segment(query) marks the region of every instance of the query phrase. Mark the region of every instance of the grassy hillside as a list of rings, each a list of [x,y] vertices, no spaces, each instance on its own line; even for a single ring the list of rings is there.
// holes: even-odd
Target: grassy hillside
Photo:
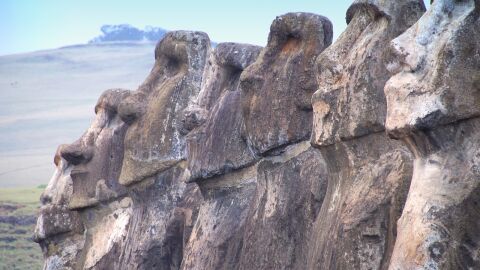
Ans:
[[[4,188],[0,189],[0,270],[14,270],[19,269],[31,270],[42,269],[43,262],[43,258],[40,247],[31,239],[35,225],[36,217],[39,206],[39,198],[43,190],[42,186],[37,188]]]

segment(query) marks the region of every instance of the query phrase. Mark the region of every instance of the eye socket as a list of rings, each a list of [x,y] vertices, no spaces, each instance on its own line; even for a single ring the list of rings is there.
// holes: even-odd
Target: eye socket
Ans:
[[[414,73],[420,70],[425,64],[426,58],[426,54],[423,50],[426,48],[417,44],[409,44],[406,46],[414,46],[415,50],[410,47],[404,47],[404,39],[399,39],[397,38],[391,42],[389,47],[390,61],[387,62],[386,67],[389,72],[394,75],[401,72]]]
[[[166,73],[170,76],[175,75],[180,69],[181,64],[179,60],[177,58],[173,57],[168,57],[166,63],[165,67]]]
[[[121,102],[118,107],[117,112],[122,121],[129,125],[133,123],[137,119],[144,113],[145,97],[143,93],[137,91],[135,94],[128,97]]]
[[[64,158],[68,162],[73,165],[78,165],[90,161],[93,156],[93,150],[91,147],[83,146],[79,144],[73,144],[65,146],[61,149],[60,153],[62,158]]]
[[[242,91],[252,91],[255,89],[260,89],[263,87],[264,79],[263,77],[258,75],[248,74],[248,76],[242,76],[240,84]]]

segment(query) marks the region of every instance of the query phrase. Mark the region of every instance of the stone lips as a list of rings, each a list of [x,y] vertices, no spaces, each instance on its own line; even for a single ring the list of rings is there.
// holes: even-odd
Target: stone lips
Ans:
[[[211,51],[206,33],[179,31],[168,34],[157,46],[155,53],[156,63],[150,75],[136,92],[109,90],[98,100],[94,122],[81,139],[71,145],[60,146],[54,159],[57,169],[44,193],[35,235],[45,254],[45,269],[418,269],[479,269],[478,204],[480,148],[478,144],[479,122],[476,112],[476,69],[479,46],[477,41],[479,1],[440,0],[415,24],[423,11],[422,1],[387,1],[363,0],[354,2],[347,12],[348,28],[335,43],[327,48],[331,41],[331,25],[325,17],[306,13],[291,13],[278,17],[272,24],[268,45],[263,49],[245,44],[223,43]],[[430,98],[444,107],[443,114],[418,117],[419,113],[436,107],[425,101]]]
[[[262,51],[258,59],[243,72],[241,76],[242,103],[245,126],[245,135],[254,152],[258,155],[264,155],[269,151],[297,142],[307,139],[311,132],[312,107],[310,102],[311,96],[317,88],[314,66],[316,56],[331,44],[332,36],[332,25],[326,18],[318,15],[306,13],[288,13],[275,19],[271,27],[267,45]]]

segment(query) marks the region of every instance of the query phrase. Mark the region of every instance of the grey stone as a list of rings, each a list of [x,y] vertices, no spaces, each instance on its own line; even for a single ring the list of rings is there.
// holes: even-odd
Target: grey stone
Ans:
[[[400,217],[408,192],[412,171],[412,157],[407,148],[399,142],[387,138],[383,132],[387,108],[383,88],[390,75],[384,66],[392,59],[388,44],[395,36],[401,33],[414,23],[424,11],[423,1],[355,1],[347,12],[347,28],[333,45],[326,49],[317,59],[317,77],[319,88],[312,98],[314,115],[311,141],[313,145],[319,148],[327,164],[328,178],[328,189],[319,214],[314,225],[311,240],[309,244],[308,269],[387,269],[389,264],[396,236],[396,220]]]
[[[186,158],[185,147],[185,137],[182,131],[182,120],[185,109],[199,93],[204,69],[210,49],[210,40],[204,32],[174,31],[167,34],[158,44],[155,51],[155,64],[150,74],[145,81],[133,95],[121,103],[119,107],[119,112],[123,120],[130,123],[125,139],[125,154],[121,170],[120,183],[124,185],[129,185],[154,175],[171,167]]]
[[[479,116],[480,88],[480,32],[478,16],[478,1],[436,1],[417,24],[392,41],[392,49],[398,57],[390,63],[389,68],[393,73],[397,73],[389,82],[385,88],[385,93],[387,97],[388,113],[386,124],[390,136],[400,138],[406,135],[411,131],[428,129],[465,119]]]
[[[348,26],[333,45],[326,49],[317,59],[317,69],[318,91],[313,95],[312,102],[314,110],[312,138],[312,143],[319,145],[329,145],[341,140],[348,140],[363,136],[371,133],[383,131],[387,107],[383,87],[391,75],[385,67],[391,60],[391,55],[388,44],[394,38],[403,32],[419,18],[424,11],[423,1],[417,0],[399,1],[379,1],[359,0],[354,2],[347,12],[347,18]]]
[[[242,130],[244,123],[241,108],[241,93],[239,89],[239,79],[243,70],[254,62],[260,51],[261,47],[251,45],[230,43],[219,43],[212,53],[205,72],[205,78],[199,95],[195,103],[187,109],[185,119],[188,129],[193,129],[187,136],[187,157],[188,167],[191,174],[191,181],[198,179],[206,179],[213,176],[223,174],[244,167],[253,163],[255,158],[242,135]]]
[[[308,243],[312,232],[313,225],[322,204],[327,188],[327,168],[321,153],[316,149],[311,148],[308,142],[304,142],[287,147],[286,151],[281,155],[265,159],[259,162],[257,170],[257,188],[250,206],[245,226],[245,233],[243,239],[243,247],[240,259],[240,269],[307,269],[307,258],[309,251]]]
[[[127,127],[118,115],[117,110],[120,103],[131,94],[129,90],[113,89],[104,92],[99,99],[95,108],[96,116],[91,126],[80,139],[72,144],[61,146],[59,151],[62,158],[66,160],[70,176],[72,180],[72,193],[69,204],[70,209],[78,209],[92,206],[100,202],[114,198],[120,195],[125,194],[126,190],[118,181],[122,163],[125,132]],[[97,191],[102,188],[103,182],[103,189],[108,188],[112,196],[106,197]],[[100,198],[96,195],[103,196]]]
[[[262,51],[258,59],[243,72],[241,76],[242,103],[245,126],[245,135],[254,152],[258,155],[265,155],[267,152],[286,145],[304,140],[310,136],[312,116],[311,96],[317,88],[317,83],[315,79],[315,58],[332,42],[332,25],[328,19],[318,15],[307,13],[290,13],[277,17],[272,23],[267,45]]]
[[[309,245],[308,265],[307,269],[387,269],[395,242],[396,234],[396,220],[400,217],[407,195],[413,168],[412,157],[408,150],[399,142],[390,140],[383,133],[375,133],[350,141],[342,142],[319,148],[327,163],[328,179],[328,188],[320,211],[315,222]]]
[[[204,200],[200,207],[197,221],[194,227],[190,238],[185,248],[185,252],[181,269],[238,269],[240,261],[240,256],[244,243],[243,237],[245,228],[245,223],[256,186],[256,166],[252,166],[231,173],[200,181],[199,184]]]
[[[480,228],[478,206],[480,198],[479,150],[480,124],[478,116],[479,93],[478,80],[480,73],[480,22],[479,17],[480,1],[462,1],[436,0],[432,5],[429,11],[413,26],[393,41],[391,45],[397,57],[390,66],[390,70],[396,74],[389,80],[385,88],[388,106],[386,124],[388,134],[403,141],[410,149],[415,156],[414,171],[408,199],[398,225],[398,235],[389,269],[476,269],[480,267],[479,253],[480,240],[478,233]]]

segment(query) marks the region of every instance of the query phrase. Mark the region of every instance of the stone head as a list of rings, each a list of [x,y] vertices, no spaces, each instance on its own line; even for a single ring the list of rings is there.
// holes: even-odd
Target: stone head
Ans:
[[[317,75],[318,89],[312,97],[314,115],[313,119],[312,144],[319,146],[329,145],[338,141],[351,139],[373,133],[383,131],[386,114],[386,105],[383,87],[391,75],[385,67],[392,57],[388,45],[390,41],[416,22],[425,9],[423,1],[419,0],[397,1],[367,0],[356,0],[348,9],[346,17],[348,25],[346,29],[332,46],[323,51],[317,59]]]
[[[157,45],[155,52],[155,64],[150,74],[145,81],[133,95],[125,100],[120,104],[119,111],[121,118],[130,124],[125,139],[125,154],[119,182],[124,185],[130,185],[170,168],[185,158],[185,133],[181,123],[185,109],[199,93],[205,65],[210,48],[210,40],[204,32],[175,31],[168,33]]]
[[[315,77],[315,58],[332,42],[332,25],[328,19],[322,16],[308,13],[288,13],[275,19],[271,26],[267,44],[256,61],[241,73],[240,83],[242,92],[242,104],[245,123],[245,134],[249,143],[256,154],[263,155],[272,150],[280,148],[285,145],[306,139],[310,136],[312,115],[311,96],[317,88]]]
[[[388,65],[389,70],[395,75],[389,80],[385,88],[385,93],[388,107],[386,125],[389,135],[396,138],[404,137],[415,131],[429,129],[442,125],[478,116],[480,111],[480,2],[472,0],[459,1],[455,0],[436,0],[416,24],[391,42],[391,47],[397,57]]]
[[[93,206],[100,202],[113,199],[124,193],[125,189],[118,181],[123,158],[123,142],[127,126],[121,119],[117,112],[119,103],[131,94],[129,90],[113,89],[104,92],[99,99],[95,108],[95,117],[93,122],[88,130],[83,135],[80,139],[69,145],[64,145],[60,147],[59,151],[61,158],[67,162],[72,183],[72,194],[69,203],[69,209],[78,209]]]
[[[185,122],[187,129],[194,129],[187,135],[187,161],[192,180],[199,179],[204,179],[243,167],[253,162],[255,158],[242,135],[242,129],[244,124],[241,106],[241,93],[239,87],[240,77],[244,69],[254,62],[260,52],[261,47],[252,45],[231,43],[219,43],[212,53],[208,62],[201,90],[196,102],[193,106],[189,107],[186,113]]]

